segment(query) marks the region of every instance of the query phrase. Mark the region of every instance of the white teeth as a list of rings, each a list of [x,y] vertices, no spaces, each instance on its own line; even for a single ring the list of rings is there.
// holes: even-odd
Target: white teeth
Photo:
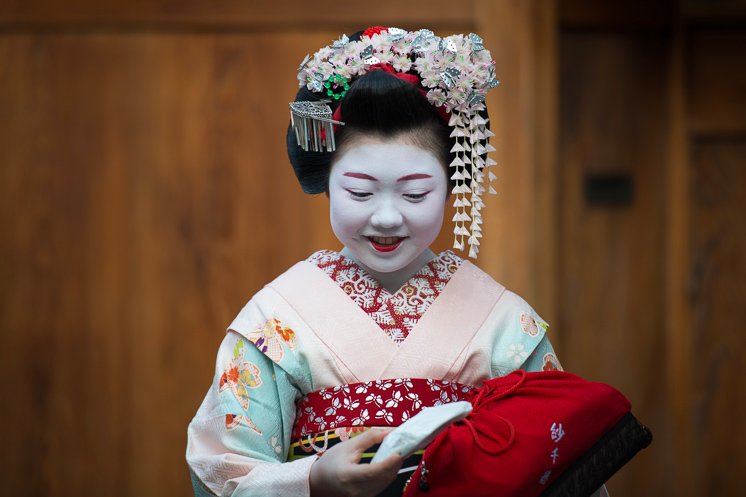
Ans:
[[[391,245],[399,241],[401,237],[383,237],[371,236],[370,239],[376,243],[382,245]]]

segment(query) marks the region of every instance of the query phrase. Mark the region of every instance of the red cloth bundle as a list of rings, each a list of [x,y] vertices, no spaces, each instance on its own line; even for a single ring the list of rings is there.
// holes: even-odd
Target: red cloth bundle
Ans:
[[[489,380],[470,399],[475,408],[466,419],[455,423],[439,435],[426,450],[422,461],[405,489],[404,496],[426,495],[430,497],[467,495],[472,496],[528,497],[539,496],[560,476],[630,412],[631,404],[620,392],[605,384],[587,381],[573,374],[556,371],[529,373],[519,370],[506,376]]]

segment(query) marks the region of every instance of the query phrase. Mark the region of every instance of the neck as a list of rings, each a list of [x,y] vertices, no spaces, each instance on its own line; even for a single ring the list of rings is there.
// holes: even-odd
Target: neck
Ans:
[[[404,267],[392,272],[382,272],[376,271],[368,267],[357,260],[348,248],[344,247],[341,252],[342,255],[354,261],[374,278],[390,293],[394,293],[399,289],[426,264],[436,256],[429,248],[425,250],[416,258],[410,263]]]

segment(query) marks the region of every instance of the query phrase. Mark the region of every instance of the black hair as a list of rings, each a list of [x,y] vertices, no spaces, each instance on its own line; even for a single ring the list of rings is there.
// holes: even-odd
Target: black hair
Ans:
[[[423,94],[412,84],[382,71],[372,71],[354,80],[346,95],[341,99],[341,116],[345,125],[338,128],[335,134],[336,152],[306,152],[299,147],[292,127],[288,127],[287,140],[289,159],[305,193],[322,193],[327,191],[328,177],[335,156],[356,140],[363,137],[394,138],[404,135],[413,144],[433,152],[445,169],[450,161],[451,140],[449,128]],[[302,87],[296,96],[296,100],[320,100],[319,96]],[[333,111],[337,107],[330,104]]]

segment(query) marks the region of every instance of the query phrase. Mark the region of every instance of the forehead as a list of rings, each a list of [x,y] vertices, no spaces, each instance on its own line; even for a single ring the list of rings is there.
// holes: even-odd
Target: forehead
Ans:
[[[431,151],[411,143],[401,140],[389,140],[367,139],[351,144],[343,150],[332,166],[332,174],[353,171],[372,173],[385,176],[413,172],[432,173],[444,170],[439,161]]]

